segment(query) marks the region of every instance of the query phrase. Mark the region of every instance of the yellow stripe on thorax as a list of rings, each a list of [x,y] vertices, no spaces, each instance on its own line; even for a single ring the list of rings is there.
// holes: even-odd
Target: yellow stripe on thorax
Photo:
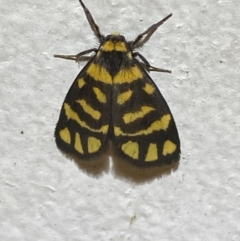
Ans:
[[[119,41],[115,43],[113,41],[109,40],[110,41],[106,41],[103,45],[101,49],[106,52],[116,51],[123,52],[127,52],[127,48],[125,42]]]

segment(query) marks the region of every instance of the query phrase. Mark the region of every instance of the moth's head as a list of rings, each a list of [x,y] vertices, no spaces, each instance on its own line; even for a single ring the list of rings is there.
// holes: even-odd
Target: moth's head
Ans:
[[[101,50],[105,51],[106,52],[114,51],[123,52],[128,52],[129,47],[128,49],[127,43],[124,36],[120,35],[120,33],[118,32],[114,32],[111,34],[106,36],[103,41],[101,48]]]

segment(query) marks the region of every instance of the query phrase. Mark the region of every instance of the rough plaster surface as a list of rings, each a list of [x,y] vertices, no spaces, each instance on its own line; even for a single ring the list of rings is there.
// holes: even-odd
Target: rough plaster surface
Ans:
[[[55,146],[53,132],[64,96],[80,69],[74,62],[52,58],[54,54],[73,54],[98,45],[77,0],[73,1],[12,1],[2,0],[0,12],[1,33],[0,38],[1,51],[0,56],[0,124],[1,128],[0,149],[0,240],[9,241],[15,240],[22,241],[42,240],[46,241],[111,240],[162,240],[221,241],[240,240],[240,162],[239,158],[240,136],[240,78],[239,1],[217,1],[135,0],[85,1],[103,32],[107,34],[117,29],[129,39],[133,38],[152,24],[172,12],[174,16],[163,25],[141,51],[152,65],[172,69],[173,74],[155,73],[151,74],[167,101],[175,117],[182,143],[182,157],[179,167],[173,172],[139,181],[117,174],[111,161],[109,167],[93,172],[80,168],[61,154]],[[146,172],[138,169],[135,173]]]

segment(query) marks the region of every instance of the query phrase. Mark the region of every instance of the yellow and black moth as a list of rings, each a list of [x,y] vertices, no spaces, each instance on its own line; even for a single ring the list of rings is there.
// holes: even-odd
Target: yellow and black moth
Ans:
[[[151,71],[166,72],[170,73],[171,71],[158,68],[151,66],[145,58],[139,53],[133,50],[144,45],[161,24],[173,15],[170,14],[160,21],[154,24],[141,34],[133,41],[126,41],[124,36],[118,33],[114,33],[110,35],[103,36],[89,11],[81,0],[79,0],[92,30],[100,42],[99,48],[94,48],[81,52],[76,55],[54,55],[55,57],[73,60],[77,62],[84,61],[89,61],[75,79],[65,98],[55,131],[55,136],[57,147],[64,153],[78,160],[92,160],[106,152],[110,142],[116,153],[126,160],[135,165],[145,167],[169,164],[179,161],[180,155],[180,141],[174,119],[166,102],[155,84],[147,72]],[[93,53],[93,56],[89,56],[88,53]]]

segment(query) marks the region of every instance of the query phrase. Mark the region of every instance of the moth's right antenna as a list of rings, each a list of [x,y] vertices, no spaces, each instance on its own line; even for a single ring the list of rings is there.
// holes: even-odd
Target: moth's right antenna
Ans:
[[[153,33],[157,30],[159,26],[163,24],[166,20],[172,16],[172,14],[169,14],[169,15],[165,17],[165,18],[149,27],[147,30],[137,36],[137,38],[131,43],[132,45],[132,49],[134,49],[142,46],[149,40]]]

